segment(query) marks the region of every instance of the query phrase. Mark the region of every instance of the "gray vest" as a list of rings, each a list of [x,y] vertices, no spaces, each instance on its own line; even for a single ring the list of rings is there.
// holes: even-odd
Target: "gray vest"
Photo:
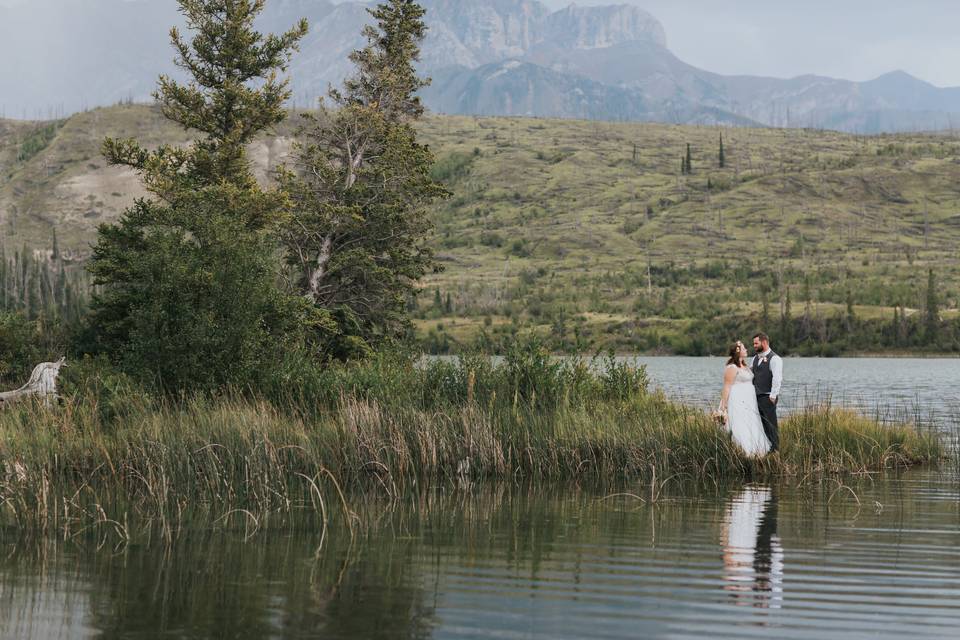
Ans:
[[[770,361],[776,354],[771,350],[766,362],[759,360],[755,356],[751,364],[754,377],[753,382],[757,396],[770,395],[772,388],[773,377],[770,365]]]

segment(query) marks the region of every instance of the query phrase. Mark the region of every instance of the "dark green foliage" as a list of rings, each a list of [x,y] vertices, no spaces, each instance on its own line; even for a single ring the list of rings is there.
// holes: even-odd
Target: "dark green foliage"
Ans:
[[[289,373],[279,376],[275,385],[265,387],[266,393],[281,406],[301,406],[306,412],[336,407],[344,395],[377,401],[388,407],[410,409],[434,410],[460,405],[469,400],[483,406],[498,404],[506,408],[522,405],[550,411],[602,401],[626,401],[647,395],[649,381],[644,367],[634,367],[608,355],[588,360],[554,358],[548,344],[535,337],[505,341],[503,362],[495,365],[487,355],[475,351],[463,356],[460,361],[436,360],[421,362],[408,352],[391,348],[378,352],[363,362],[339,363],[321,365],[292,356],[289,360]]]
[[[474,153],[469,154],[458,152],[453,152],[437,159],[430,172],[430,176],[434,181],[444,183],[449,185],[468,175],[471,167],[478,154]]]
[[[45,325],[75,326],[85,315],[90,285],[86,273],[72,264],[69,269],[61,260],[38,257],[26,248],[11,255],[0,247],[0,311],[20,314],[29,321],[37,321]]]
[[[939,297],[936,280],[933,269],[929,269],[925,305],[925,334],[928,342],[935,342],[938,336],[940,321],[940,306]]]
[[[441,332],[435,323],[425,326],[420,345],[430,353],[458,353],[474,348],[501,354],[518,335],[539,335],[554,352],[571,353],[611,347],[620,352],[676,353],[686,355],[721,355],[733,336],[748,339],[759,329],[773,335],[776,349],[784,354],[831,355],[893,351],[960,353],[960,323],[951,318],[938,320],[934,331],[927,330],[923,308],[925,292],[918,269],[896,284],[880,286],[863,282],[856,273],[823,266],[809,271],[788,266],[774,279],[766,262],[723,258],[699,263],[653,262],[621,270],[580,275],[571,285],[558,281],[547,269],[521,268],[512,287],[503,293],[504,301],[491,309],[489,300],[479,305],[468,290],[457,298],[456,321]],[[442,304],[421,307],[415,315],[426,320],[445,319]],[[897,307],[892,316],[871,314],[870,306]],[[952,300],[956,294],[937,285],[938,299]],[[611,313],[621,317],[596,322],[596,315]],[[484,321],[492,315],[500,322]],[[618,296],[622,303],[609,302]]]
[[[0,312],[0,379],[7,388],[15,388],[26,382],[33,367],[40,362],[54,360],[59,357],[50,335],[44,335],[42,323],[27,320],[21,313]]]
[[[151,152],[131,140],[105,140],[104,153],[111,163],[136,169],[152,198],[138,200],[117,223],[101,226],[90,269],[100,289],[94,299],[91,324],[96,346],[136,378],[173,390],[189,387],[215,388],[225,384],[246,385],[257,379],[295,338],[301,322],[300,304],[280,288],[274,234],[287,205],[283,191],[262,189],[254,178],[244,147],[255,135],[285,118],[283,104],[288,96],[287,83],[277,77],[307,29],[304,21],[282,36],[262,36],[252,26],[264,0],[178,0],[194,36],[188,44],[175,29],[170,34],[178,55],[176,62],[192,79],[184,85],[162,75],[155,96],[166,118],[205,135],[184,149],[163,145]]]
[[[323,103],[319,115],[309,115],[303,143],[297,149],[295,171],[282,171],[279,179],[294,201],[294,212],[284,231],[288,263],[293,270],[300,291],[326,323],[316,335],[315,346],[322,354],[338,355],[336,346],[345,339],[371,347],[408,334],[409,324],[405,302],[422,276],[438,267],[427,239],[431,227],[426,206],[447,193],[436,179],[454,180],[466,172],[475,155],[453,154],[437,165],[430,150],[418,142],[413,123],[424,113],[417,91],[428,83],[415,73],[420,44],[425,34],[424,9],[411,0],[392,0],[368,11],[377,23],[364,29],[367,46],[350,54],[357,73],[345,81],[343,91],[332,90],[329,95],[332,108]]]
[[[18,386],[26,381],[33,367],[40,362],[55,360],[68,353],[70,344],[74,341],[82,320],[85,316],[90,285],[86,272],[72,265],[68,268],[62,261],[48,259],[43,252],[35,252],[24,249],[10,255],[0,247],[0,382],[11,388]]]
[[[725,154],[722,133],[720,135],[719,141],[718,164],[719,168],[725,168]]]
[[[93,409],[104,426],[112,426],[115,421],[136,412],[159,407],[159,402],[149,394],[147,390],[132,378],[120,370],[104,355],[94,357],[87,355],[70,359],[67,366],[62,369],[59,379],[60,393],[74,404]]]
[[[856,316],[854,306],[854,302],[852,290],[848,288],[847,292],[846,307],[846,314],[847,331],[852,331],[856,323]]]
[[[793,341],[793,328],[792,307],[791,292],[790,287],[787,287],[785,294],[783,312],[781,318],[781,324],[780,335],[783,346],[787,349],[791,348]]]
[[[685,158],[686,166],[686,172],[688,175],[693,173],[692,164],[692,160],[691,147],[689,143],[687,143],[686,148],[686,154]]]

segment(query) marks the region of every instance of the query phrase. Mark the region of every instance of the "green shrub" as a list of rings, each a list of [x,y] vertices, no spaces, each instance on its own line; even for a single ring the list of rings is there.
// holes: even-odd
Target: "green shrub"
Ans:
[[[430,173],[430,179],[447,184],[451,184],[468,175],[475,159],[480,156],[478,149],[474,149],[474,153],[452,152],[444,156],[437,159]]]

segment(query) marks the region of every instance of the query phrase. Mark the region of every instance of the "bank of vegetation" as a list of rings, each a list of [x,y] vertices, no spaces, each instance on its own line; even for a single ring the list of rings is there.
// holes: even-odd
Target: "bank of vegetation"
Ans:
[[[484,357],[418,363],[406,356],[381,354],[363,362],[299,371],[297,385],[279,379],[260,396],[240,392],[178,398],[147,396],[120,374],[108,377],[92,363],[80,364],[64,379],[71,401],[57,410],[27,405],[0,413],[0,493],[5,518],[26,529],[73,533],[87,526],[106,527],[127,537],[132,522],[160,523],[171,534],[201,513],[207,524],[236,509],[258,524],[274,512],[313,509],[321,520],[332,509],[350,508],[347,496],[359,490],[396,498],[413,488],[487,481],[585,481],[617,487],[642,485],[653,491],[674,480],[711,482],[838,475],[894,469],[940,462],[945,452],[936,432],[907,425],[888,425],[829,406],[811,407],[782,421],[782,454],[761,459],[747,458],[704,412],[679,405],[649,389],[644,371],[604,358],[591,363],[555,360],[536,345],[518,345],[499,367]]]

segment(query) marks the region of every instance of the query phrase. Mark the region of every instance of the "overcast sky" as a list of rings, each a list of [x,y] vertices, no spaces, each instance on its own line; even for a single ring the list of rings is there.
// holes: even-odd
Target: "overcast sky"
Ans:
[[[960,86],[960,0],[725,0],[625,0],[646,9],[664,23],[671,50],[683,60],[695,66],[718,73],[761,75],[785,77],[811,73],[853,80],[869,80],[885,72],[901,69],[939,86]],[[550,7],[558,8],[569,4],[569,0],[544,0]],[[608,0],[580,0],[579,4],[616,4]],[[0,0],[0,5],[29,2],[35,0]],[[174,0],[149,0],[168,3]]]

